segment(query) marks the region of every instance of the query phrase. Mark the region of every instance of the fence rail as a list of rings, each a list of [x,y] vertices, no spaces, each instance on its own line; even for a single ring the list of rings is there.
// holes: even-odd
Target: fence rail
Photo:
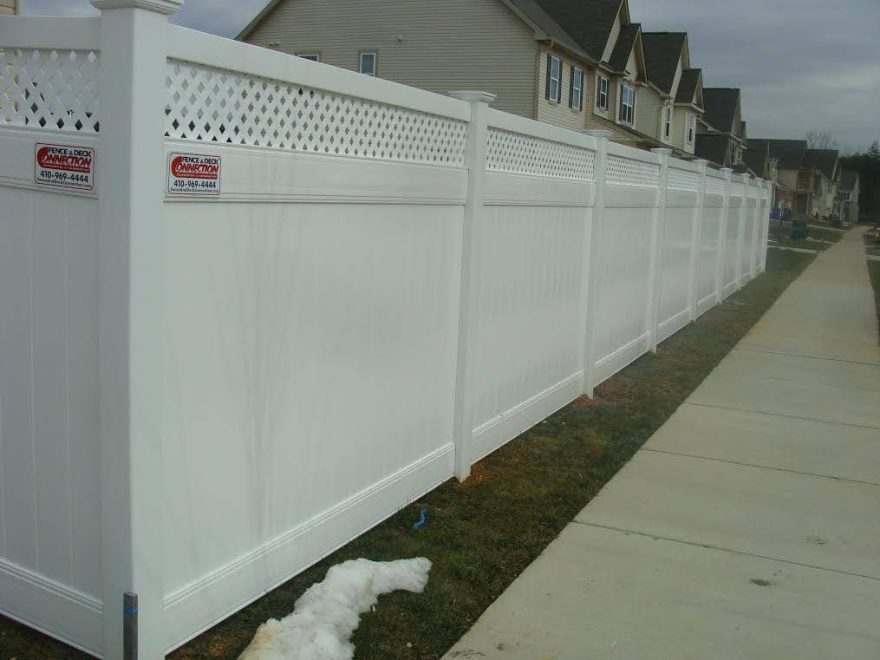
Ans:
[[[116,0],[95,20],[0,18],[0,458],[0,610],[96,655],[121,656],[123,592],[139,593],[141,655],[159,657],[451,477],[466,478],[473,463],[616,373],[764,270],[770,191],[766,182],[672,158],[667,150],[641,151],[490,109],[491,95],[464,91],[445,97],[173,26],[162,12],[177,4],[168,0],[128,11]]]

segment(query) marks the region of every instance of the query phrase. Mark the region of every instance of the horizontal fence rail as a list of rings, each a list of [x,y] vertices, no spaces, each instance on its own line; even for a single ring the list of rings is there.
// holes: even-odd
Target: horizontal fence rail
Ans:
[[[138,6],[118,0],[93,19],[0,18],[0,375],[0,611],[98,656],[122,657],[122,594],[138,593],[141,657],[160,657],[452,477],[466,478],[473,464],[651,350],[763,271],[772,190],[766,181],[674,158],[668,150],[642,151],[613,143],[601,132],[582,134],[493,110],[489,94],[465,91],[442,96],[167,24],[173,1]]]

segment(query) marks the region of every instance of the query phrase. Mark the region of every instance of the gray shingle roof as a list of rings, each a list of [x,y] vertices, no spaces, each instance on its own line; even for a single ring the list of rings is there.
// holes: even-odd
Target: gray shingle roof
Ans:
[[[808,149],[805,155],[804,162],[804,167],[811,167],[824,174],[829,180],[833,180],[839,158],[839,154],[838,150],[830,149]]]
[[[721,166],[725,164],[729,146],[730,136],[722,134],[698,134],[696,137],[695,151],[698,158],[702,158]]]
[[[641,30],[641,24],[632,24],[622,27],[608,64],[616,71],[621,71],[625,70],[627,63],[632,52]]]
[[[677,103],[691,103],[701,78],[702,69],[688,69],[683,71],[675,101]]]
[[[747,142],[749,149],[753,149],[768,148],[770,157],[778,160],[778,168],[781,170],[799,170],[803,165],[808,146],[806,140],[768,139],[749,139]]]
[[[595,60],[600,61],[623,0],[528,0],[530,4],[535,4],[559,26],[562,26],[563,34],[568,35]],[[525,0],[507,0],[528,16]],[[550,36],[555,36],[551,30],[545,30]]]
[[[686,32],[643,32],[642,37],[644,48],[648,80],[666,94],[671,93],[677,67],[682,55],[686,39]]]
[[[704,110],[705,108],[704,120],[714,128],[722,132],[735,133],[734,121],[740,96],[740,90],[736,88],[704,88],[703,92]]]
[[[748,140],[746,149],[743,153],[743,160],[748,167],[759,176],[764,176],[766,160],[769,155],[769,146],[765,140]]]

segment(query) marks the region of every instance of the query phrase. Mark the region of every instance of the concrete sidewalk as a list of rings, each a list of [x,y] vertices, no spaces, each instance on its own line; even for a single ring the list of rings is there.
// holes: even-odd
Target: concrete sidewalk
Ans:
[[[487,611],[445,658],[712,660],[719,659],[866,660],[880,658],[880,353],[874,302],[859,228],[820,256],[633,459]]]

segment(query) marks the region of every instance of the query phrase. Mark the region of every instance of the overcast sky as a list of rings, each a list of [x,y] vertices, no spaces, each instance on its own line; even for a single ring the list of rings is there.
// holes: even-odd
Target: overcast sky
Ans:
[[[704,69],[705,86],[740,87],[743,92],[743,111],[750,137],[802,138],[807,131],[830,132],[845,150],[863,150],[880,137],[880,0],[642,0],[629,0],[633,21],[642,23],[644,31],[688,31],[692,66]],[[187,0],[173,21],[185,26],[227,36],[233,36],[266,4],[268,0]],[[22,0],[25,14],[91,14],[89,0]]]

